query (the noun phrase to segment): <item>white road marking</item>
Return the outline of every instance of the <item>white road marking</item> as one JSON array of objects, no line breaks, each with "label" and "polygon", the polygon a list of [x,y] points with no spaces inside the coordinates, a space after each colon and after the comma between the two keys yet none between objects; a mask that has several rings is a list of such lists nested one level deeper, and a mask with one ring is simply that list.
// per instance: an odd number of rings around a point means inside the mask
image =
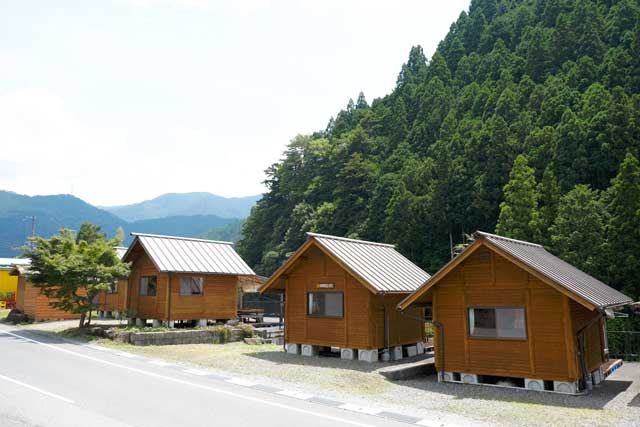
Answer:
[{"label": "white road marking", "polygon": [[152,360],[148,363],[155,365],[164,367],[175,366],[176,366],[175,364],[161,360]]},{"label": "white road marking", "polygon": [[116,363],[79,353],[50,344],[45,343],[29,338],[4,330],[0,329],[0,333],[2,333],[19,338],[23,340],[41,345],[51,349],[106,365],[164,380],[205,390],[257,403],[280,408],[345,424],[363,427],[373,427],[369,424],[366,424],[318,412],[295,407],[285,404],[271,401],[209,386],[171,377],[153,372]]},{"label": "white road marking", "polygon": [[415,423],[417,425],[429,427],[434,427],[435,425],[432,421],[425,419],[423,419]]},{"label": "white road marking", "polygon": [[133,354],[124,352],[119,352],[114,354],[122,357],[131,358],[136,358],[137,356]]},{"label": "white road marking", "polygon": [[225,380],[226,382],[247,387],[250,387],[256,385],[257,383],[253,381],[247,380],[249,379],[239,378],[233,378]]},{"label": "white road marking", "polygon": [[200,376],[204,376],[209,375],[209,372],[203,370],[195,369],[184,369],[183,372]]},{"label": "white road marking", "polygon": [[65,402],[71,404],[76,403],[72,400],[59,395],[22,382],[5,376],[0,374],[0,379],[13,383],[40,393],[48,396]]},{"label": "white road marking", "polygon": [[283,391],[278,391],[277,394],[278,394],[303,400],[307,400],[313,397],[313,395],[311,394],[296,391],[288,390],[281,390]]},{"label": "white road marking", "polygon": [[350,403],[346,403],[346,404],[339,406],[339,408],[351,411],[367,414],[371,415],[375,415],[384,411],[381,409],[372,408],[361,406],[355,405]]}]

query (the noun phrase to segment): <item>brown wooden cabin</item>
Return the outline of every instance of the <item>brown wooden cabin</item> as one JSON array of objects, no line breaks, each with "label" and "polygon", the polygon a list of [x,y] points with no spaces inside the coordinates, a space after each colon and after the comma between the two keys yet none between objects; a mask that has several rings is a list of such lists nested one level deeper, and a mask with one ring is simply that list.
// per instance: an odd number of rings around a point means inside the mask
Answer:
[{"label": "brown wooden cabin", "polygon": [[[28,267],[24,266],[16,266],[10,271],[10,275],[18,277],[18,282],[16,296],[16,308],[22,312],[30,319],[34,321],[40,321],[66,319],[79,319],[81,314],[72,313],[56,309],[49,304],[58,300],[54,298],[49,298],[41,293],[39,288],[37,288],[27,280],[25,274]],[[85,291],[81,290],[80,294]]]},{"label": "brown wooden cabin", "polygon": [[[99,314],[105,314],[109,313],[114,314],[117,318],[125,309],[125,302],[128,279],[123,279],[112,284],[111,288],[107,291],[99,293],[97,297],[98,308]],[[127,247],[115,247],[116,252],[121,260],[127,251]]]},{"label": "brown wooden cabin", "polygon": [[592,383],[598,383],[607,375],[603,368],[608,360],[605,327],[605,319],[611,308],[631,303],[631,299],[549,253],[539,245],[478,232],[475,241],[434,275],[415,292],[398,305],[400,310],[432,304],[435,333],[435,361],[440,381],[495,384],[503,381],[529,389],[577,393]]},{"label": "brown wooden cabin", "polygon": [[152,320],[157,324],[162,322],[172,326],[174,321],[197,320],[203,325],[207,320],[222,320],[237,318],[238,284],[240,276],[255,276],[255,274],[232,247],[232,243],[190,238],[133,233],[134,239],[123,257],[123,261],[131,263],[131,272],[127,282],[124,305],[130,319],[137,319],[137,324]]},{"label": "brown wooden cabin", "polygon": [[424,341],[424,310],[414,309],[402,316],[394,307],[430,276],[394,249],[393,245],[369,242],[311,233],[307,233],[308,239],[268,280],[259,292],[283,292],[285,300],[285,339],[288,351],[297,353],[301,344],[304,355],[314,354],[321,348],[332,347],[341,349],[341,355],[346,358],[355,358],[355,348],[359,359],[371,361],[378,361],[378,350],[419,343],[421,348]]}]

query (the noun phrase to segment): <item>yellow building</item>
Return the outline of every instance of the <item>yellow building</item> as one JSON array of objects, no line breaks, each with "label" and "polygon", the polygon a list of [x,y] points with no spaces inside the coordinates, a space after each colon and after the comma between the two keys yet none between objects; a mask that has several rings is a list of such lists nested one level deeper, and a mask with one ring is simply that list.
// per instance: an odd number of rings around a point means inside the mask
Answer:
[{"label": "yellow building", "polygon": [[29,264],[29,259],[11,258],[0,258],[0,300],[9,296],[6,294],[11,294],[15,297],[18,281],[18,276],[10,276],[9,273],[13,266],[18,265],[25,265]]}]

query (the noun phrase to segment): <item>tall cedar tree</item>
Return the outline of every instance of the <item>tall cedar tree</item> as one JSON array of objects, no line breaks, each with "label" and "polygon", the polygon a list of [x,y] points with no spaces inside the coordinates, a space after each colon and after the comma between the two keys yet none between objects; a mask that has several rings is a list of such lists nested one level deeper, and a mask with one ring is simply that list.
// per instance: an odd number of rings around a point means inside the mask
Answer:
[{"label": "tall cedar tree", "polygon": [[505,200],[500,204],[500,213],[496,230],[498,234],[521,240],[532,240],[537,233],[538,221],[538,211],[537,213],[538,199],[537,189],[534,172],[534,169],[528,166],[527,156],[519,155],[514,162],[510,175],[510,179],[504,188],[504,196]]},{"label": "tall cedar tree", "polygon": [[608,235],[610,243],[611,256],[609,260],[610,275],[616,283],[622,283],[624,286],[623,290],[635,299],[640,298],[640,163],[637,158],[628,153],[621,165],[618,175],[612,180],[612,185],[609,189],[609,204],[608,209],[611,215],[608,226]]},{"label": "tall cedar tree", "polygon": [[93,302],[98,293],[109,289],[112,283],[129,275],[129,266],[120,260],[113,247],[121,245],[123,235],[119,232],[115,239],[109,241],[105,234],[100,232],[100,227],[89,223],[83,223],[76,236],[71,230],[62,228],[58,234],[48,239],[37,237],[31,238],[31,246],[25,248],[24,255],[32,261],[26,278],[46,296],[55,300],[49,303],[53,308],[80,315],[79,327],[90,324],[92,311],[99,307]]}]

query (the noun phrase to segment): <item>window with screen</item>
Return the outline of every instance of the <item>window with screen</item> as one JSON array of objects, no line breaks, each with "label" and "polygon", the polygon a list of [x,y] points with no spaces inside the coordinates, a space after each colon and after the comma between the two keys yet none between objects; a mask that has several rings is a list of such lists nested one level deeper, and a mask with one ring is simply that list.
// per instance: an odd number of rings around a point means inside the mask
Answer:
[{"label": "window with screen", "polygon": [[203,277],[193,276],[187,277],[181,277],[180,282],[180,296],[199,296],[203,294]]},{"label": "window with screen", "polygon": [[527,339],[525,316],[525,308],[488,308],[484,307],[480,308],[469,308],[469,328],[470,336],[475,337],[518,339]]},{"label": "window with screen", "polygon": [[343,317],[343,292],[312,292],[308,294],[308,313],[310,316],[333,317]]},{"label": "window with screen", "polygon": [[156,296],[157,288],[157,276],[142,276],[140,279],[140,290],[139,294],[142,296]]}]

